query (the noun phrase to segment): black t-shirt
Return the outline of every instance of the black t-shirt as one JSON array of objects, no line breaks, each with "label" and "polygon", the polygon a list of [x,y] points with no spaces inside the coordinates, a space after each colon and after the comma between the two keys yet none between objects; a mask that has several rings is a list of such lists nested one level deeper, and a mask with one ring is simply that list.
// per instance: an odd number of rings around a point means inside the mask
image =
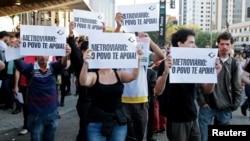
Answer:
[{"label": "black t-shirt", "polygon": [[117,108],[120,108],[121,104],[121,97],[123,92],[124,86],[124,85],[120,80],[116,71],[115,70],[116,79],[117,77],[117,82],[113,84],[101,84],[99,81],[99,74],[97,70],[96,72],[97,78],[96,82],[93,86],[88,89],[88,92],[91,98],[92,106],[96,106],[95,107],[100,109],[107,113],[114,113]]},{"label": "black t-shirt", "polygon": [[[162,112],[165,112],[167,119],[174,122],[187,122],[195,120],[197,117],[197,109],[195,103],[195,84],[185,83],[178,83],[170,84],[169,81],[169,76],[168,76],[166,84],[165,89],[162,95],[158,97],[160,105],[160,110],[162,110]],[[158,77],[161,76],[164,70],[164,61],[162,61],[158,69]]]},{"label": "black t-shirt", "polygon": [[245,71],[249,73],[250,73],[250,64],[249,62],[246,66]]}]

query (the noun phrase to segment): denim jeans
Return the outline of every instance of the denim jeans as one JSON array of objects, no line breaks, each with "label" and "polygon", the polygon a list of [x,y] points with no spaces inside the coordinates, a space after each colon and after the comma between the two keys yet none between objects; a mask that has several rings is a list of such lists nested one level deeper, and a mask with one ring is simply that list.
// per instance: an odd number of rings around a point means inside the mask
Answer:
[{"label": "denim jeans", "polygon": [[56,131],[58,124],[58,116],[57,111],[52,112],[54,113],[43,115],[39,115],[29,114],[28,117],[28,128],[30,132],[31,140],[32,141],[54,141]]},{"label": "denim jeans", "polygon": [[115,124],[112,131],[112,135],[109,137],[103,136],[101,132],[102,124],[101,122],[91,122],[93,123],[89,123],[87,127],[87,135],[88,141],[125,141],[127,133],[127,125],[118,125],[116,122]]},{"label": "denim jeans", "polygon": [[230,124],[230,122],[232,119],[232,112],[229,110],[220,110],[212,109],[208,107],[200,107],[199,112],[199,116],[198,118],[199,124],[201,135],[201,141],[208,141],[208,125],[213,125],[211,124],[218,125],[225,125]]}]

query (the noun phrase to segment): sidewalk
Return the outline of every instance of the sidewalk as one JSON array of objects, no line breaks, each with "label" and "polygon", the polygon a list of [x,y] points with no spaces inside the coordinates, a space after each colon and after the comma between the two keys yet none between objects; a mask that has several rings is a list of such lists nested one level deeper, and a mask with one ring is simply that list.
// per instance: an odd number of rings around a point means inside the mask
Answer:
[{"label": "sidewalk", "polygon": [[[11,114],[12,110],[11,111],[10,109],[6,111],[0,110],[0,134],[3,134],[13,130],[20,130],[22,128],[23,124],[23,114],[21,111],[20,113],[15,115]],[[65,96],[65,106],[63,107],[59,107],[58,109],[60,114],[63,116],[63,114],[70,112],[76,109],[76,104],[78,97],[74,96],[75,95]],[[73,88],[72,91],[74,91]]]},{"label": "sidewalk", "polygon": [[[65,105],[64,107],[60,107],[58,108],[59,112],[62,116],[62,119],[58,120],[60,121],[60,126],[58,126],[58,129],[56,137],[56,141],[66,140],[69,141],[75,141],[75,138],[78,132],[79,119],[76,110],[76,104],[78,97],[74,96],[75,95],[65,96]],[[21,129],[23,125],[23,119],[22,112],[16,115],[12,115],[10,110],[6,111],[0,110],[0,141],[13,141],[13,139],[16,141],[27,141],[29,138],[29,134],[28,134],[24,136],[18,136],[18,133]],[[249,117],[250,113],[248,110],[248,116],[246,117],[241,115],[240,108],[237,109],[237,110],[233,112],[233,117],[232,124],[235,125],[239,124],[240,125],[250,125],[250,119]],[[165,133],[162,133],[157,136],[155,136],[155,138],[160,140],[161,141],[168,141]],[[72,92],[75,90],[73,89],[70,91]]]}]

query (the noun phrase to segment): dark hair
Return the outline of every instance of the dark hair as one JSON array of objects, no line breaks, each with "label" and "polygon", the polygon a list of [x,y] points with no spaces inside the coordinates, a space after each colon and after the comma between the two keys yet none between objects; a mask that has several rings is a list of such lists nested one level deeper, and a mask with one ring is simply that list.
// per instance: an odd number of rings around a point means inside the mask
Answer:
[{"label": "dark hair", "polygon": [[177,32],[176,31],[173,35],[172,33],[171,42],[173,47],[178,47],[178,42],[179,42],[183,43],[187,40],[188,36],[194,36],[196,35],[194,31],[195,30],[184,28],[179,29]]},{"label": "dark hair", "polygon": [[80,49],[83,50],[87,50],[88,48],[88,41],[82,41],[80,44]]},{"label": "dark hair", "polygon": [[15,35],[16,38],[20,38],[20,32],[17,32]]},{"label": "dark hair", "polygon": [[0,34],[0,39],[1,39],[6,36],[10,36],[10,34],[9,33],[5,31],[1,31]]},{"label": "dark hair", "polygon": [[235,57],[240,54],[237,53],[234,53],[233,57]]},{"label": "dark hair", "polygon": [[233,38],[231,34],[232,33],[230,33],[226,31],[226,32],[221,33],[217,38],[217,42],[219,45],[221,39],[222,40],[230,40],[231,44],[235,43],[234,42]]}]

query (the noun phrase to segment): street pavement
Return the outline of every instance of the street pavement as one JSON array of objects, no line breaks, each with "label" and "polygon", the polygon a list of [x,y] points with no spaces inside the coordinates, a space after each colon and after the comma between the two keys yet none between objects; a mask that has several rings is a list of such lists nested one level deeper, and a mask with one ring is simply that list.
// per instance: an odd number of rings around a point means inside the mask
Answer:
[{"label": "street pavement", "polygon": [[[65,97],[65,106],[63,107],[59,107],[59,112],[62,116],[62,117],[59,121],[58,129],[57,129],[55,141],[75,141],[77,133],[78,133],[79,125],[79,118],[77,114],[75,106],[77,101],[77,97],[73,95]],[[16,115],[12,115],[10,110],[6,111],[0,110],[0,141],[29,141],[30,137],[30,135],[29,134],[21,136],[18,135],[18,132],[22,129],[23,121],[22,113],[20,113]],[[248,117],[242,116],[242,115],[239,108],[237,111],[233,112],[233,119],[232,124],[249,125],[250,125],[250,122],[249,117],[250,113],[248,111]],[[166,132],[153,136],[160,141],[168,141],[166,137]]]}]

